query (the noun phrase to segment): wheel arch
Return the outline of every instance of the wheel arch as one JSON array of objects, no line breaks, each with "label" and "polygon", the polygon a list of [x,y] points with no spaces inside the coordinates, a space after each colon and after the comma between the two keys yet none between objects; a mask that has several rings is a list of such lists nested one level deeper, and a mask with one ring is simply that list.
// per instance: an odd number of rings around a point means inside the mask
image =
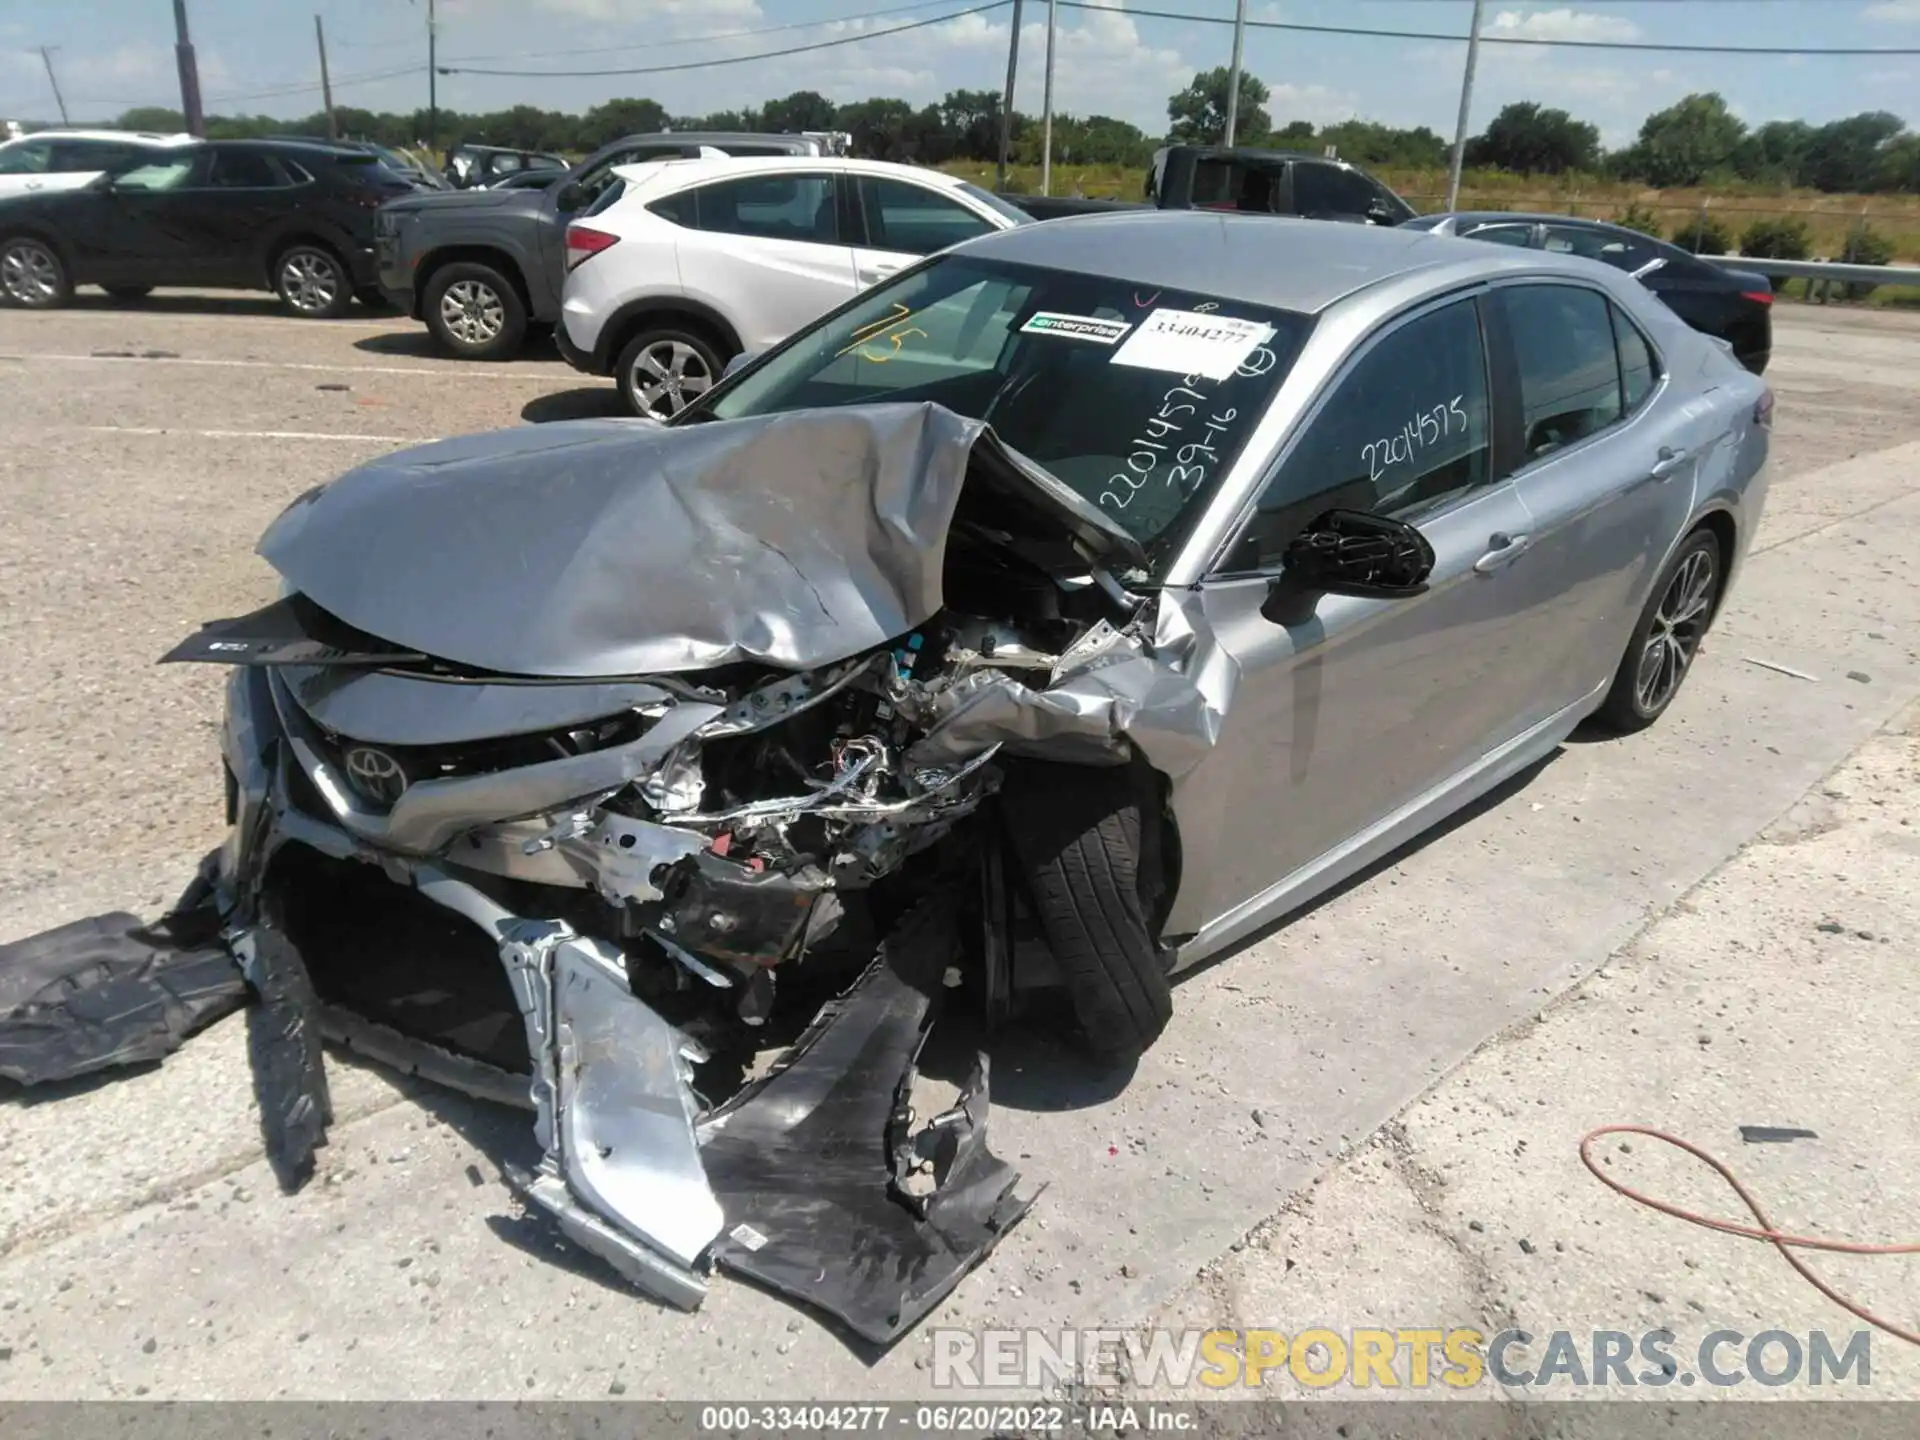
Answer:
[{"label": "wheel arch", "polygon": [[675,322],[703,330],[721,344],[726,353],[721,356],[723,363],[746,348],[738,331],[718,310],[702,302],[678,295],[665,295],[632,300],[620,306],[602,327],[594,348],[593,367],[599,374],[611,374],[620,354],[644,325]]},{"label": "wheel arch", "polygon": [[[1717,506],[1705,511],[1697,517],[1686,533],[1690,535],[1704,529],[1713,535],[1718,546],[1721,564],[1721,577],[1709,622],[1716,619],[1731,587],[1732,571],[1738,551],[1738,521],[1730,509]],[[1685,543],[1684,534],[1679,543]]]},{"label": "wheel arch", "polygon": [[70,283],[83,283],[76,274],[71,254],[65,245],[48,229],[29,221],[19,222],[0,222],[0,245],[16,239],[30,239],[42,244],[52,251],[66,272]]}]

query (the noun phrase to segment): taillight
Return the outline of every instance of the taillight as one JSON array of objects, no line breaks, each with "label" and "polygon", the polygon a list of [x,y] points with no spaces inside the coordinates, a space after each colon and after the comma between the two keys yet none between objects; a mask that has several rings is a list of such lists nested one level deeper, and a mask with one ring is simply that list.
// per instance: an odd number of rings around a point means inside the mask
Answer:
[{"label": "taillight", "polygon": [[581,224],[576,223],[569,226],[566,235],[566,269],[570,272],[582,263],[618,243],[618,236]]},{"label": "taillight", "polygon": [[1763,305],[1771,305],[1775,299],[1771,290],[1741,292],[1741,298],[1748,301]]},{"label": "taillight", "polygon": [[1756,424],[1770,429],[1772,423],[1775,401],[1774,393],[1768,387],[1756,402],[1753,417]]}]

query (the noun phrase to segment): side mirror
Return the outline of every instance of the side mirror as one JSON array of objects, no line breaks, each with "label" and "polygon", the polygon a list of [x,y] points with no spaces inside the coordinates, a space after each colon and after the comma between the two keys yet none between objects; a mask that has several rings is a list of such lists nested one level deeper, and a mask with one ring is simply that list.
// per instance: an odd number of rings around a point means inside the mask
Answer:
[{"label": "side mirror", "polygon": [[1361,511],[1337,509],[1325,512],[1307,525],[1284,551],[1282,584],[1301,590],[1366,598],[1404,598],[1422,594],[1436,559],[1430,543],[1416,528],[1401,521]]},{"label": "side mirror", "polygon": [[754,351],[745,351],[735,355],[727,361],[724,367],[722,377],[724,379],[731,376],[757,359],[760,352]]},{"label": "side mirror", "polygon": [[86,189],[102,193],[112,193],[116,188],[115,178],[111,173],[103,172],[87,183]]}]

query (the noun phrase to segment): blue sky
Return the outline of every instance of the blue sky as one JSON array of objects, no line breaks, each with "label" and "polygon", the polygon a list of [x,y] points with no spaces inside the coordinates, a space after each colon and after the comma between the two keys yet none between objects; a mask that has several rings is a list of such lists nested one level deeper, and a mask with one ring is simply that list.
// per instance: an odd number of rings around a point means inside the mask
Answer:
[{"label": "blue sky", "polygon": [[[439,0],[441,64],[558,70],[666,64],[751,54],[951,13],[979,0],[958,0],[860,21],[848,18],[908,3],[904,0]],[[1764,57],[1484,46],[1473,121],[1476,129],[1504,103],[1525,98],[1558,105],[1600,125],[1608,144],[1625,144],[1645,114],[1693,90],[1718,89],[1749,123],[1787,117],[1821,121],[1867,109],[1889,109],[1920,125],[1920,56]],[[619,95],[650,95],[678,114],[738,106],[809,87],[841,100],[888,94],[923,104],[954,88],[1000,87],[1004,74],[1010,12],[1004,9],[804,55],[703,70],[621,78],[442,76],[441,104],[470,111],[527,103],[575,111]],[[188,0],[209,110],[301,115],[319,108],[312,14],[325,16],[337,102],[398,111],[425,103],[425,0]],[[105,118],[132,104],[178,104],[168,0],[6,0],[0,7],[0,117],[51,119],[57,114],[36,47],[49,45],[74,121]],[[1920,48],[1920,0],[1582,0],[1572,3],[1487,0],[1487,34],[1683,43]],[[1272,88],[1275,120],[1369,118],[1452,133],[1464,47],[1428,41],[1249,31],[1244,63]],[[1133,17],[1119,0],[1103,0],[1101,10],[1060,10],[1056,94],[1060,110],[1114,114],[1160,133],[1166,97],[1197,70],[1229,59],[1229,26]],[[1250,0],[1253,19],[1465,34],[1471,0]],[[1039,110],[1045,1],[1027,0],[1018,106]],[[1146,7],[1231,17],[1232,0],[1137,0]],[[808,22],[820,26],[751,36],[704,37]]]}]

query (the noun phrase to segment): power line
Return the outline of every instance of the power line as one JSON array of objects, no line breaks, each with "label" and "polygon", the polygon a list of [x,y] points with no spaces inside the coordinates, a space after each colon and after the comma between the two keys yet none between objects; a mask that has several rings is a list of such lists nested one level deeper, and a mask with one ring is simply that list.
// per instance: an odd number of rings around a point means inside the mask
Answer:
[{"label": "power line", "polygon": [[[1902,56],[1920,55],[1920,47],[1761,47],[1622,41],[1554,39],[1483,33],[1480,43],[1531,47],[1625,51],[1819,57]],[[1380,29],[1247,20],[1247,28],[1303,33],[1446,42],[1466,44],[1469,36],[1456,33]],[[1231,18],[1128,7],[1123,13],[1087,0],[1057,0],[1062,8],[1122,13],[1133,19],[1147,18],[1213,25],[1233,25]]]},{"label": "power line", "polygon": [[1014,0],[988,0],[988,2],[946,14],[874,31],[749,55],[655,66],[586,70],[533,70],[480,68],[465,66],[441,66],[438,73],[543,78],[587,78],[644,75],[728,66],[806,53],[874,40],[1004,8]]},{"label": "power line", "polygon": [[916,0],[916,2],[848,15],[830,16],[814,20],[701,35],[653,40],[632,45],[582,47],[542,52],[511,52],[450,57],[449,64],[459,64],[506,59],[516,60],[554,58],[583,54],[607,55],[636,50],[653,50],[670,47],[703,44],[724,40],[819,28],[952,5],[956,0]]}]

